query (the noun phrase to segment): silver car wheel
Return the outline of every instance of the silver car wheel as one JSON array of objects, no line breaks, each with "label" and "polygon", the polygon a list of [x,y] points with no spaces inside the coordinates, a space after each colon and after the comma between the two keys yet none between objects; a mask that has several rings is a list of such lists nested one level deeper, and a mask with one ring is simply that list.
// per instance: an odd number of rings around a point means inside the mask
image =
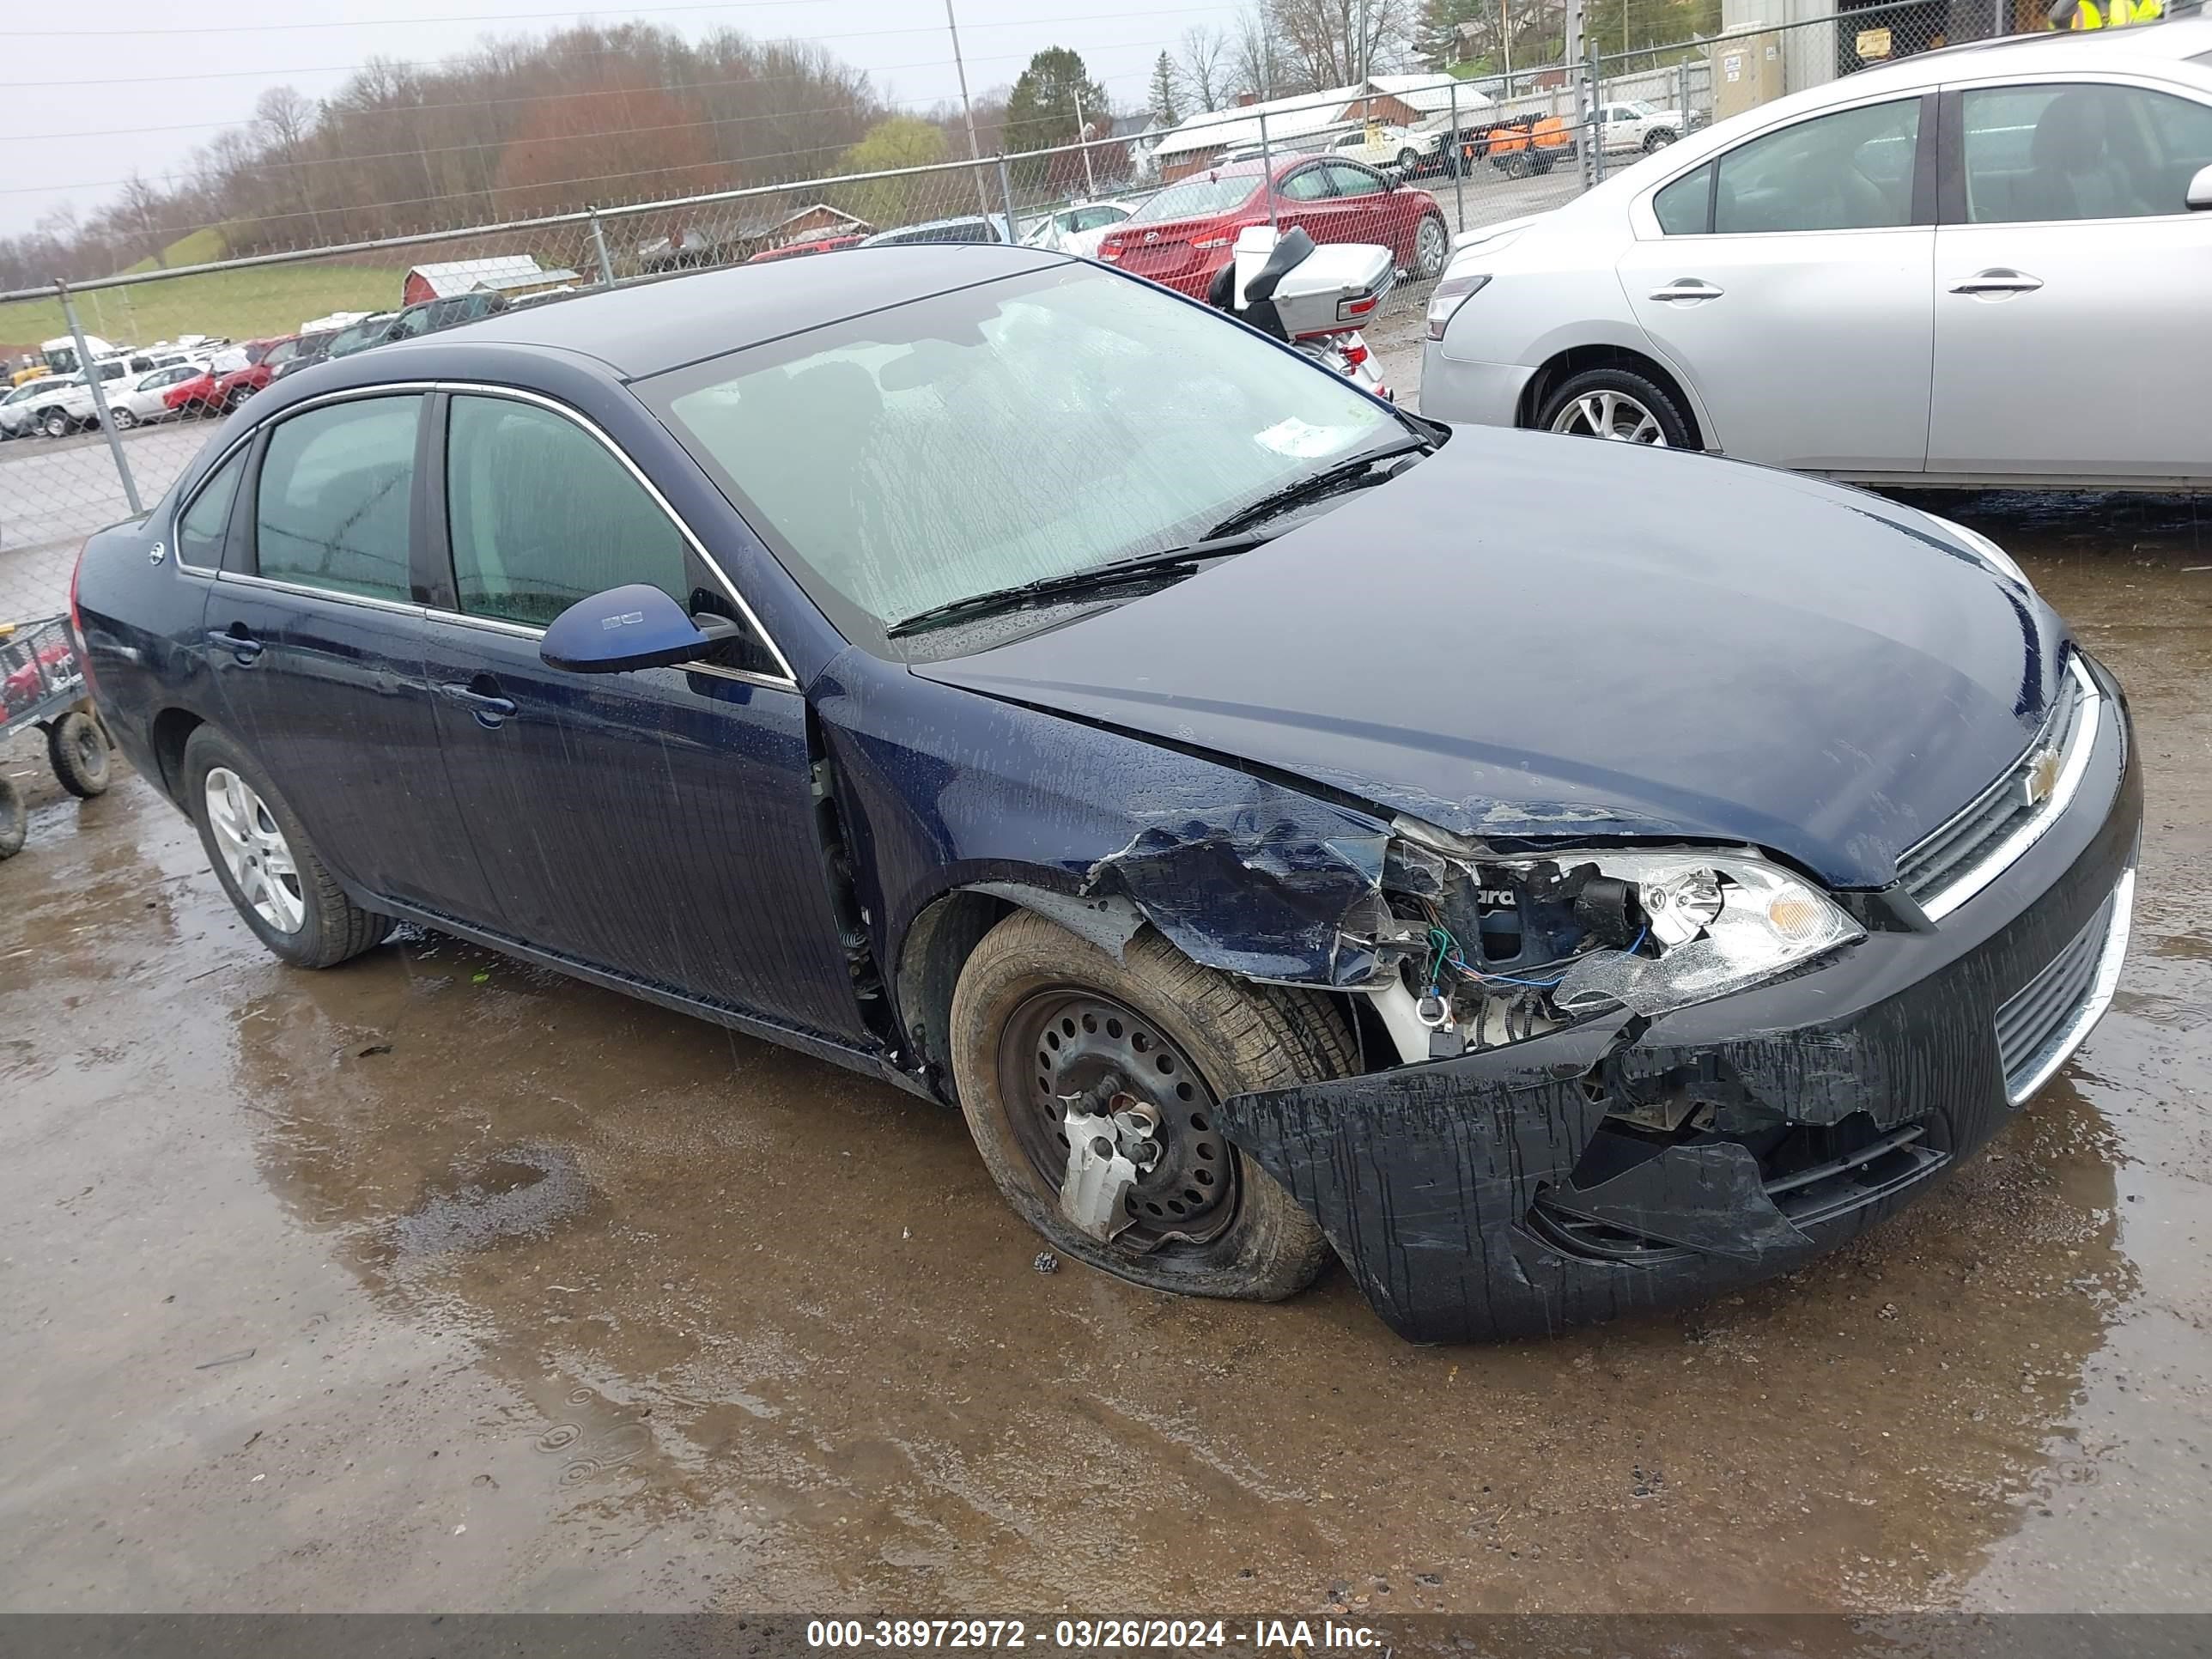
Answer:
[{"label": "silver car wheel", "polygon": [[1668,447],[1664,431],[1656,416],[1634,397],[1620,392],[1602,390],[1579,396],[1557,413],[1549,429],[1557,434],[1600,438],[1613,441]]},{"label": "silver car wheel", "polygon": [[204,780],[205,807],[216,844],[238,894],[266,924],[283,933],[297,933],[305,922],[304,895],[295,861],[267,803],[237,775],[225,767],[210,768]]},{"label": "silver car wheel", "polygon": [[1428,218],[1422,221],[1417,231],[1415,247],[1415,265],[1417,276],[1424,279],[1440,276],[1446,262],[1448,237],[1443,225],[1437,219]]}]

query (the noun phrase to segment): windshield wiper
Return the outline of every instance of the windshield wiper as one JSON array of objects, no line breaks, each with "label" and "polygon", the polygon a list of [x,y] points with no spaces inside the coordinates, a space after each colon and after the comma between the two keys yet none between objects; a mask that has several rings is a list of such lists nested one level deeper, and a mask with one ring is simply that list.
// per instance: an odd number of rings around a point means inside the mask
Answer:
[{"label": "windshield wiper", "polygon": [[1346,489],[1388,480],[1367,476],[1377,464],[1401,455],[1433,450],[1437,440],[1425,434],[1409,434],[1370,448],[1310,473],[1258,499],[1216,524],[1208,531],[1208,538],[1229,537],[1304,503]]},{"label": "windshield wiper", "polygon": [[970,595],[924,609],[888,626],[887,637],[901,637],[973,617],[1008,611],[1060,599],[1084,595],[1139,581],[1153,580],[1179,570],[1193,570],[1202,562],[1246,551],[1272,538],[1275,532],[1249,532],[1213,536],[1190,544]]}]

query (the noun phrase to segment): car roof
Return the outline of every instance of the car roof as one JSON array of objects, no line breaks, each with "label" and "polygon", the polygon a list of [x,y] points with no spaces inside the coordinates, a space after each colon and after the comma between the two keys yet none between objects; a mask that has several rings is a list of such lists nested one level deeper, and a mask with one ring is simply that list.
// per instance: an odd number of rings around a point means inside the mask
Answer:
[{"label": "car roof", "polygon": [[843,250],[837,259],[782,260],[687,274],[598,293],[579,294],[562,304],[511,308],[475,323],[382,348],[374,355],[398,369],[410,353],[460,343],[530,346],[584,354],[605,362],[625,379],[635,379],[873,311],[994,279],[1071,262],[1060,253],[997,243],[918,244]]}]

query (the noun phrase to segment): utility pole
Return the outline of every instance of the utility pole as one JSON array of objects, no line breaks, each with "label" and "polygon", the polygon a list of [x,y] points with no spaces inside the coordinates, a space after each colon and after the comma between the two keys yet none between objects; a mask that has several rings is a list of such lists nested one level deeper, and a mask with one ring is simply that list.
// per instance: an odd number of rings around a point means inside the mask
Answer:
[{"label": "utility pole", "polygon": [[1081,100],[1081,90],[1079,86],[1074,90],[1074,106],[1078,122],[1078,142],[1080,146],[1086,185],[1086,198],[1096,198],[1097,192],[1087,132],[1087,123],[1085,117]]},{"label": "utility pole", "polygon": [[[990,210],[980,166],[980,148],[977,139],[971,104],[958,38],[952,0],[945,0],[948,26],[961,94],[965,125],[970,145],[971,160],[978,164],[975,171],[979,210],[988,218]],[[1013,237],[1013,227],[1010,222],[1007,228],[1010,240]]]},{"label": "utility pole", "polygon": [[1508,0],[1499,0],[1501,27],[1501,38],[1503,47],[1505,100],[1510,102],[1513,96],[1513,75],[1510,27]]}]

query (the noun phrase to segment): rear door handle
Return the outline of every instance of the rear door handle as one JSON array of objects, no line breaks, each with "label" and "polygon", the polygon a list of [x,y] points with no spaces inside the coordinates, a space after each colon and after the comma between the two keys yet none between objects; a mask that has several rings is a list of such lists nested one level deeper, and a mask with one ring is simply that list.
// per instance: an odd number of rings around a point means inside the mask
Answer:
[{"label": "rear door handle", "polygon": [[[506,719],[515,716],[519,707],[513,700],[494,693],[477,690],[474,684],[447,683],[439,686],[440,694],[471,710],[478,724],[488,729],[497,729]],[[487,684],[495,684],[485,677],[480,677]]]},{"label": "rear door handle", "polygon": [[228,630],[208,630],[206,637],[211,644],[230,652],[238,664],[242,666],[252,665],[259,659],[265,648],[264,643],[254,637],[243,623],[234,623]]},{"label": "rear door handle", "polygon": [[1992,268],[1979,272],[1953,285],[1949,290],[1955,294],[1968,295],[2030,292],[2043,287],[2041,280],[2032,276],[2009,268]]},{"label": "rear door handle", "polygon": [[1654,301],[1662,301],[1711,300],[1723,297],[1724,290],[1701,279],[1684,278],[1651,291],[1650,297]]}]

